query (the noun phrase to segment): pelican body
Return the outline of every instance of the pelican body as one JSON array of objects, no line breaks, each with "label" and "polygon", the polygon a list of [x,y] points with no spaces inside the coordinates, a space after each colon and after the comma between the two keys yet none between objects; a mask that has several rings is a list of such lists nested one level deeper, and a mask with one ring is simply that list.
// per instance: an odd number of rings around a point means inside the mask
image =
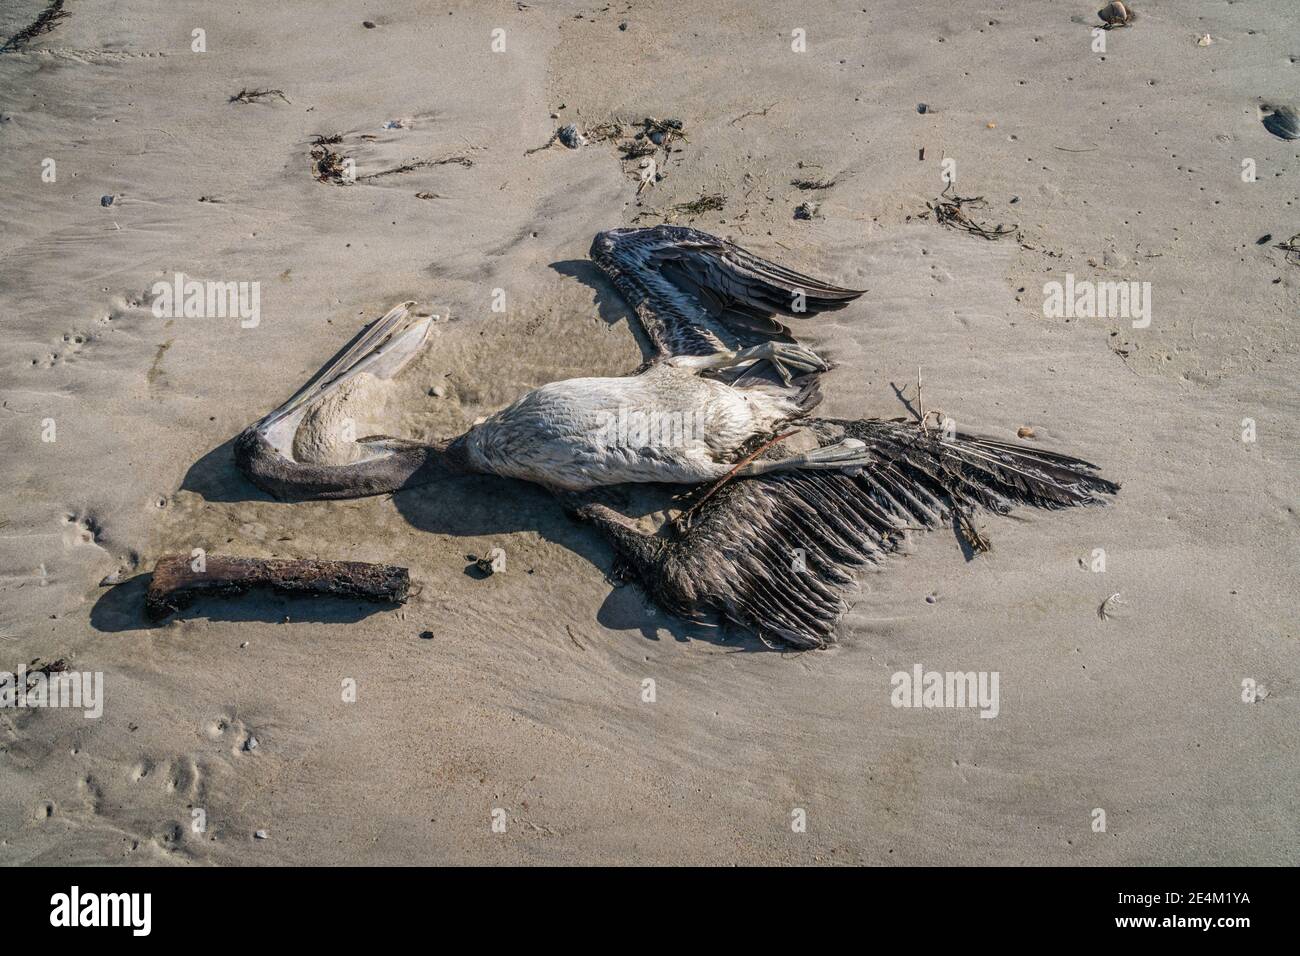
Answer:
[{"label": "pelican body", "polygon": [[[458,474],[487,473],[539,484],[555,492],[571,513],[601,529],[652,597],[675,614],[693,618],[715,614],[797,648],[821,647],[831,642],[855,568],[881,560],[910,528],[936,526],[951,515],[983,508],[1005,513],[1017,502],[1052,507],[1091,503],[1119,487],[1094,474],[1095,466],[1068,456],[966,434],[936,435],[920,425],[878,420],[843,422],[811,418],[819,399],[818,376],[830,367],[775,318],[842,309],[863,292],[829,284],[755,256],[734,244],[688,227],[663,226],[602,232],[592,244],[592,258],[628,302],[656,351],[642,367],[629,376],[569,379],[538,387],[458,437],[433,443],[348,433],[352,410],[390,382],[427,343],[431,319],[413,317],[406,302],[372,324],[287,402],[245,430],[235,442],[235,460],[252,482],[281,499],[348,498],[397,491]],[[601,487],[640,482],[671,483],[699,488],[693,521],[680,521],[652,536],[591,495]],[[769,447],[791,426],[815,437],[814,449],[796,454]],[[806,558],[796,572],[791,557],[796,550]]]}]

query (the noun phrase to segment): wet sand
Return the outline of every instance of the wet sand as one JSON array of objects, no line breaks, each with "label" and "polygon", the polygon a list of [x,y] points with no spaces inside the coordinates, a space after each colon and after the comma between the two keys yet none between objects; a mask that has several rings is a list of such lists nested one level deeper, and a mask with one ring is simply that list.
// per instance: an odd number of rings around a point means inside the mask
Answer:
[{"label": "wet sand", "polygon": [[[1094,53],[1095,6],[1031,0],[1015,6],[809,3],[796,12],[759,4],[317,4],[307,10],[118,2],[102,10],[70,0],[53,30],[0,57],[0,324],[0,670],[39,659],[105,675],[103,717],[50,709],[0,709],[0,863],[155,864],[453,863],[1292,864],[1297,863],[1297,345],[1300,269],[1274,246],[1298,230],[1300,147],[1264,130],[1259,106],[1297,97],[1296,13],[1291,3],[1152,2]],[[232,437],[290,394],[363,325],[407,298],[446,318],[374,425],[408,438],[452,435],[545,381],[633,370],[643,355],[625,307],[586,258],[597,230],[671,220],[729,237],[762,255],[868,293],[847,310],[796,324],[800,339],[835,360],[822,412],[841,417],[906,415],[922,367],[926,402],[973,430],[1083,456],[1124,486],[1111,508],[981,519],[994,550],[967,561],[952,534],[936,531],[881,573],[869,574],[833,651],[782,655],[739,632],[684,625],[610,580],[611,551],[538,489],[483,477],[354,502],[278,503],[250,487],[232,466]],[[373,561],[408,566],[419,593],[402,609],[267,597],[205,601],[159,628],[142,616],[146,576],[160,555],[197,548],[221,554]],[[537,150],[560,125],[636,121],[680,117],[686,137],[649,190],[611,142]],[[924,669],[999,673],[1000,714],[892,707],[891,675]],[[260,319],[156,317],[151,287],[179,273],[203,281],[258,282]],[[1152,320],[1044,316],[1044,283],[1149,281]],[[920,218],[943,189],[943,159],[955,160],[956,194],[986,198],[977,220],[1016,226],[1017,236],[992,242]],[[312,137],[337,135],[360,181],[336,186],[313,176]],[[4,38],[32,22],[46,4],[25,0],[0,14]],[[473,559],[500,546],[506,573],[472,574]],[[673,207],[715,193],[726,205],[694,215]],[[793,179],[835,180],[829,189],[799,190]],[[455,160],[375,177],[414,160]],[[1243,680],[1268,691],[1245,704]]]}]

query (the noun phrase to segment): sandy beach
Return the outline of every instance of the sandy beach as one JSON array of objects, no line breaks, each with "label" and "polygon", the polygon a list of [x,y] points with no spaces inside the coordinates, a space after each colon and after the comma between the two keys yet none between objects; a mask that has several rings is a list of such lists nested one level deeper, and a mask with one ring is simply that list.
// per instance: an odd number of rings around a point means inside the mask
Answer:
[{"label": "sandy beach", "polygon": [[[1300,232],[1300,147],[1261,122],[1278,105],[1300,106],[1300,11],[1288,0],[1139,0],[1135,23],[1096,35],[1098,2],[940,3],[422,2],[242,4],[18,0],[0,19],[0,180],[0,672],[51,665],[103,676],[100,716],[68,708],[0,707],[0,863],[149,865],[456,864],[1296,864],[1300,859],[1297,639],[1300,254],[1279,247]],[[969,557],[949,530],[917,535],[904,557],[868,574],[830,650],[775,652],[740,630],[683,623],[615,580],[612,550],[536,485],[480,476],[363,500],[282,503],[254,488],[233,465],[232,439],[292,393],[369,322],[406,299],[439,316],[429,345],[367,427],[413,440],[455,435],[547,381],[635,370],[645,344],[627,307],[588,259],[597,231],[663,222],[693,225],[783,264],[867,293],[844,310],[794,322],[799,339],[833,360],[821,413],[842,418],[910,416],[921,371],[925,403],[972,431],[1086,458],[1123,488],[1108,507],[980,517],[993,550]],[[379,562],[409,567],[415,593],[403,607],[266,595],[204,600],[155,627],[143,615],[144,592],[159,557],[192,553]],[[895,706],[894,675],[916,669],[998,674],[998,713]],[[257,289],[255,315],[159,317],[155,287],[178,276]],[[650,186],[599,128],[676,118],[683,128]],[[1133,282],[1134,314],[1053,314],[1051,285]],[[937,220],[930,208],[947,189],[974,222],[1009,232],[992,240]],[[474,561],[500,547],[506,570],[484,577]],[[589,142],[540,148],[569,123]],[[20,36],[54,5],[47,31]]]}]

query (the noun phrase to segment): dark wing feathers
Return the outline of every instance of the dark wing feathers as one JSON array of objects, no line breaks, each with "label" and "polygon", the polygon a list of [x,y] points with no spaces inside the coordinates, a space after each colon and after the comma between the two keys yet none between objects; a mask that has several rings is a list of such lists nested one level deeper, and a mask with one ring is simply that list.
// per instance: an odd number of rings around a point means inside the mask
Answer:
[{"label": "dark wing feathers", "polygon": [[[806,422],[824,445],[852,436],[866,442],[879,462],[851,475],[836,471],[791,471],[729,482],[700,505],[686,530],[670,529],[633,555],[615,539],[651,595],[671,612],[690,619],[714,612],[760,635],[804,650],[833,643],[835,628],[854,586],[854,571],[879,562],[896,549],[907,530],[933,529],[951,518],[953,510],[1008,512],[1016,503],[1051,508],[1098,503],[1119,486],[1097,475],[1095,466],[1076,458],[962,433],[948,440],[911,422],[871,420],[847,421],[813,419]],[[796,569],[798,550],[802,550],[804,570]]]},{"label": "dark wing feathers", "polygon": [[772,316],[809,314],[839,308],[861,295],[861,291],[837,287],[760,258],[729,242],[691,228],[663,225],[650,228],[616,229],[598,234],[591,247],[592,260],[608,275],[635,312],[659,352],[658,359],[679,355],[702,355],[773,339],[793,341],[789,329]]}]

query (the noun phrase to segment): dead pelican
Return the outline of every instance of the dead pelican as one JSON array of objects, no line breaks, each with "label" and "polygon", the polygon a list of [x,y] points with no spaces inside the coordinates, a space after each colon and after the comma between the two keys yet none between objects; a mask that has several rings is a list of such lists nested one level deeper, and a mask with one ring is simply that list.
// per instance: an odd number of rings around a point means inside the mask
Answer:
[{"label": "dead pelican", "polygon": [[[379,320],[286,403],[241,433],[235,445],[237,464],[255,484],[281,498],[345,498],[395,491],[457,473],[482,472],[527,480],[551,488],[574,514],[601,529],[648,592],[669,611],[692,619],[713,613],[798,647],[820,647],[831,641],[854,567],[883,558],[908,528],[933,527],[952,512],[982,507],[1005,513],[1015,501],[1051,507],[1090,503],[1118,487],[1092,474],[1094,466],[1066,456],[972,436],[934,433],[915,423],[873,420],[841,422],[808,418],[818,401],[817,376],[828,366],[774,318],[841,308],[862,292],[834,286],[768,262],[730,243],[693,229],[666,225],[644,229],[617,229],[597,235],[591,255],[631,306],[657,352],[636,374],[619,378],[579,378],[543,385],[457,438],[429,445],[382,436],[355,439],[342,426],[361,392],[395,376],[426,342],[430,320],[411,318],[406,303]],[[688,519],[651,536],[588,492],[629,481],[700,486]],[[785,453],[771,442],[794,421],[815,439],[803,452]]]}]

